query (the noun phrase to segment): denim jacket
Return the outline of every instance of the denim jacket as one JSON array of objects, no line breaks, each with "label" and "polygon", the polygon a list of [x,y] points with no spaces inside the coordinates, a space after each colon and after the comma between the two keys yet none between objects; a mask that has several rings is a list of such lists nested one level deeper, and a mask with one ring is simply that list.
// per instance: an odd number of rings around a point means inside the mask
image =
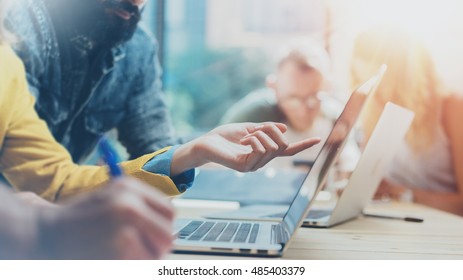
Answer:
[{"label": "denim jacket", "polygon": [[7,19],[7,26],[19,37],[18,41],[13,47],[25,64],[30,90],[37,100],[36,109],[40,117],[46,121],[55,138],[67,148],[76,162],[82,161],[92,151],[101,135],[117,127],[119,140],[126,147],[130,157],[134,158],[161,148],[177,143],[168,113],[161,88],[161,69],[157,56],[157,42],[145,30],[139,27],[131,40],[94,57],[90,57],[88,49],[89,42],[84,36],[64,34],[60,34],[59,29],[60,22],[48,8],[45,0],[17,0],[14,8],[10,12]]}]

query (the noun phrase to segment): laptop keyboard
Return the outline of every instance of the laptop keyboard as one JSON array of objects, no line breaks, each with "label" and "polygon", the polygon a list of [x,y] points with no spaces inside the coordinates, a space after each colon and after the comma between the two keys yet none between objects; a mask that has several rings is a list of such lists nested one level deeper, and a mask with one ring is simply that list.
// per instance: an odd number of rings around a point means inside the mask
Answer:
[{"label": "laptop keyboard", "polygon": [[239,225],[239,223],[230,223],[227,227],[222,235],[219,239],[218,241],[223,242],[230,242],[237,230]]},{"label": "laptop keyboard", "polygon": [[205,222],[207,223],[203,223],[188,239],[188,240],[197,241],[203,238],[206,233],[209,232],[214,225],[214,222]]},{"label": "laptop keyboard", "polygon": [[216,224],[213,229],[209,231],[209,232],[204,239],[204,241],[215,241],[218,237],[223,231],[227,225],[227,223],[223,222],[221,222]]},{"label": "laptop keyboard", "polygon": [[251,228],[251,224],[249,223],[242,223],[235,237],[234,242],[237,243],[245,243],[250,232]]},{"label": "laptop keyboard", "polygon": [[257,223],[222,222],[200,221],[191,221],[189,224],[182,228],[178,234],[178,238],[194,241],[205,241],[212,242],[216,241],[221,242],[248,243],[256,243],[256,242],[260,227],[261,226]]}]

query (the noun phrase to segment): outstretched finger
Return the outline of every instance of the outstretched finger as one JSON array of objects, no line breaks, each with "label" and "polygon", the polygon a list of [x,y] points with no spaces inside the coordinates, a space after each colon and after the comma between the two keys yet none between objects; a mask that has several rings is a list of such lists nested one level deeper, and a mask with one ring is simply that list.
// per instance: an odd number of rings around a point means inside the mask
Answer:
[{"label": "outstretched finger", "polygon": [[296,154],[313,146],[319,143],[320,143],[321,139],[318,137],[314,137],[316,138],[311,138],[294,143],[289,145],[289,147],[280,155],[283,156],[291,156]]}]

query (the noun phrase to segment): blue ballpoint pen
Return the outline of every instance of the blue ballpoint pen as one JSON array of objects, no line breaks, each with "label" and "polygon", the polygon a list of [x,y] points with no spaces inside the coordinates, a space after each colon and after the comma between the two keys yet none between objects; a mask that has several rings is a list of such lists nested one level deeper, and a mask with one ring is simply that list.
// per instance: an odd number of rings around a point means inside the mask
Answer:
[{"label": "blue ballpoint pen", "polygon": [[117,178],[122,176],[123,175],[123,171],[122,170],[118,164],[118,159],[117,154],[112,147],[108,141],[105,137],[102,137],[99,142],[98,149],[99,147],[99,151],[107,165],[108,165],[111,178]]}]

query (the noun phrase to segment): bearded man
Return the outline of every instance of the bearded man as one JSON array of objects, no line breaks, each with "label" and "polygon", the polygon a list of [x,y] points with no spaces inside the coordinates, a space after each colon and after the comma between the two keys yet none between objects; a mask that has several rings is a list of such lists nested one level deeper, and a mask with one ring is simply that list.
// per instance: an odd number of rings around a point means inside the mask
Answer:
[{"label": "bearded man", "polygon": [[135,158],[173,144],[177,143],[165,103],[161,87],[161,69],[157,56],[157,44],[154,38],[139,25],[142,10],[148,0],[17,0],[7,16],[7,28],[16,35],[17,39],[13,47],[26,66],[28,84],[37,101],[35,108],[41,118],[46,121],[55,139],[66,147],[75,162],[82,162],[94,148],[101,135],[114,128],[117,129],[120,142],[125,146],[131,158]]}]

